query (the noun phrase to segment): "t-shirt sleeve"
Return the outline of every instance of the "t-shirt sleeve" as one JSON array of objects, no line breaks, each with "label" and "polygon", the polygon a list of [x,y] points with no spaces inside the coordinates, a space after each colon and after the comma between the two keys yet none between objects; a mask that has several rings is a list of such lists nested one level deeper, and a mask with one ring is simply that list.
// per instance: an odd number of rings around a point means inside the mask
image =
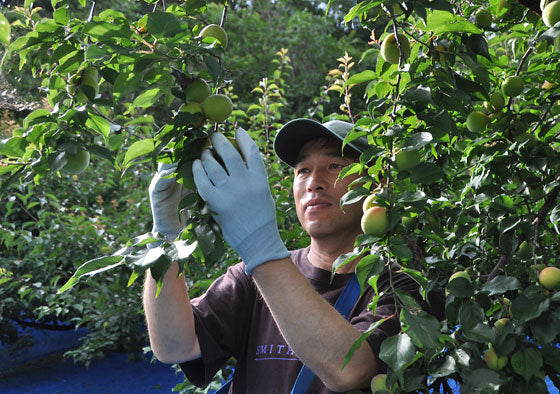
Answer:
[{"label": "t-shirt sleeve", "polygon": [[251,320],[252,308],[248,307],[254,304],[255,288],[250,279],[244,272],[243,264],[238,264],[229,268],[225,274],[216,280],[202,296],[196,298],[191,301],[195,322],[195,327],[201,351],[201,358],[179,364],[186,377],[192,384],[198,387],[205,387],[231,357],[237,357],[247,343],[247,337],[248,327]]}]

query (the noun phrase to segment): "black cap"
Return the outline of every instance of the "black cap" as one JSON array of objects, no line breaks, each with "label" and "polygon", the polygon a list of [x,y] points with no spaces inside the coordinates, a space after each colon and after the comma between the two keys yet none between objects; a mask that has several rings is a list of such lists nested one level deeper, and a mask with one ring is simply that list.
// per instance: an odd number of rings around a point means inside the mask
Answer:
[{"label": "black cap", "polygon": [[[338,120],[332,120],[322,124],[312,119],[307,119],[301,118],[292,120],[285,124],[278,132],[275,138],[273,147],[278,157],[287,164],[293,167],[298,159],[299,152],[303,145],[312,139],[330,136],[337,138],[342,142],[348,134],[355,126],[351,123]],[[367,137],[363,136],[356,139],[346,144],[344,148],[348,147],[360,154],[369,147]]]}]

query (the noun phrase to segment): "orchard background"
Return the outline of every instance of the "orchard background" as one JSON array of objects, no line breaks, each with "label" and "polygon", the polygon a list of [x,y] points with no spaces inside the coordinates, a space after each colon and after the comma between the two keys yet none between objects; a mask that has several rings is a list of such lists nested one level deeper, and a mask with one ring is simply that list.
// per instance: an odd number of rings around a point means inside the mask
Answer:
[{"label": "orchard background", "polygon": [[[147,343],[141,304],[141,275],[149,266],[159,280],[173,258],[185,267],[192,295],[199,294],[238,257],[224,243],[202,201],[194,194],[182,199],[181,208],[189,212],[188,226],[177,241],[148,254],[146,245],[153,241],[147,187],[158,161],[178,163],[179,181],[193,188],[190,166],[215,130],[229,134],[243,126],[260,145],[267,164],[282,237],[290,249],[307,244],[292,207],[290,172],[270,151],[276,129],[294,117],[349,120],[358,126],[347,140],[366,134],[371,146],[359,161],[340,174],[360,173],[362,177],[340,203],[359,202],[376,189],[378,203],[388,209],[389,231],[382,236],[360,235],[354,252],[340,257],[336,266],[368,253],[356,269],[361,283],[375,286],[377,276],[386,264],[396,261],[421,285],[423,292],[446,291],[446,318],[439,322],[403,293],[394,292],[395,303],[401,306],[402,333],[383,342],[380,356],[388,365],[389,386],[396,382],[396,392],[449,392],[456,382],[464,393],[548,393],[548,386],[560,388],[560,292],[539,282],[539,273],[547,266],[560,267],[560,86],[560,9],[543,1],[304,1],[161,1],[23,1],[0,5],[1,86],[0,151],[0,341],[23,347],[28,339],[18,334],[17,325],[62,328],[89,327],[89,332],[81,348],[66,355],[85,364],[116,349],[137,358]],[[233,101],[233,113],[223,123],[201,122],[201,116],[178,110],[185,102],[185,90],[195,76],[206,80],[214,93],[225,94]],[[207,24],[220,24],[228,34],[228,45],[198,35]],[[391,50],[379,51],[385,38],[397,31],[400,43]],[[71,164],[80,150],[90,161]],[[176,391],[196,392],[186,381]],[[503,86],[508,77],[520,77],[515,83]],[[380,180],[387,180],[386,188],[375,189]]]}]

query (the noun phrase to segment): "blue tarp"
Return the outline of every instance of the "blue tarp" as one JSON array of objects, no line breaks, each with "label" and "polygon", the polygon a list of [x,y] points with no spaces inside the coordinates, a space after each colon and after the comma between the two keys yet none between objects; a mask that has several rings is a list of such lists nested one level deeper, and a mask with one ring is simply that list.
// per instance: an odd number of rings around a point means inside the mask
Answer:
[{"label": "blue tarp", "polygon": [[100,360],[92,362],[88,368],[84,366],[62,358],[62,353],[79,345],[79,338],[85,334],[86,330],[70,330],[60,331],[25,328],[22,333],[29,334],[34,341],[34,346],[18,349],[8,346],[0,346],[0,393],[7,394],[39,393],[43,394],[66,393],[104,393],[108,394],[119,393],[171,393],[171,389],[183,381],[182,374],[175,374],[171,366],[157,362],[151,363],[147,361],[127,362],[127,355],[119,353],[112,353]]}]

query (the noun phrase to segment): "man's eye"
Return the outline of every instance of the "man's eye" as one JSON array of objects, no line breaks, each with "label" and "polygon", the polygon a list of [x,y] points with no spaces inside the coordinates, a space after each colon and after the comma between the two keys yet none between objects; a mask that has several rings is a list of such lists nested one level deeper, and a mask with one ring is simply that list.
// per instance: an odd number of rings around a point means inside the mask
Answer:
[{"label": "man's eye", "polygon": [[307,173],[309,170],[306,168],[300,168],[299,170],[298,168],[296,172],[298,175]]},{"label": "man's eye", "polygon": [[330,164],[331,168],[336,169],[341,169],[345,167],[343,164],[335,163]]}]

